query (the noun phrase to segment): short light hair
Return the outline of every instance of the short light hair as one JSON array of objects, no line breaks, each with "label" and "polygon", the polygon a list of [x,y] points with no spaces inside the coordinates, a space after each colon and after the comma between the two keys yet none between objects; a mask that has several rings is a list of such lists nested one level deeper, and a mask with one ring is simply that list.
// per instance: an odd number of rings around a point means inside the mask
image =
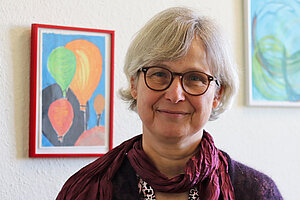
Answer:
[{"label": "short light hair", "polygon": [[223,93],[220,104],[216,108],[212,110],[209,120],[214,120],[218,118],[220,114],[229,109],[237,92],[239,83],[235,63],[228,44],[221,33],[221,32],[214,22],[206,17],[201,16],[196,12],[190,9],[182,7],[175,7],[164,10],[153,17],[136,35],[128,49],[125,60],[124,71],[127,77],[128,83],[128,87],[119,91],[123,100],[128,101],[131,109],[136,111],[136,99],[132,98],[131,91],[130,81],[132,77],[136,82],[138,78],[138,70],[143,67],[151,64],[166,61],[174,61],[179,59],[186,55],[193,40],[196,36],[200,38],[205,48],[209,65],[212,75],[216,77],[223,88]]}]

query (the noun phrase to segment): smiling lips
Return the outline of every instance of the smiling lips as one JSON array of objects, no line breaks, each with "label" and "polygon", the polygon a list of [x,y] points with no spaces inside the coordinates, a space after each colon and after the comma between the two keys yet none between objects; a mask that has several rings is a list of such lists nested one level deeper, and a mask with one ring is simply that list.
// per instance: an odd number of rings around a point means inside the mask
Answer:
[{"label": "smiling lips", "polygon": [[190,114],[190,113],[182,111],[176,111],[164,109],[156,109],[156,111],[165,115],[171,116],[174,117],[182,117]]}]

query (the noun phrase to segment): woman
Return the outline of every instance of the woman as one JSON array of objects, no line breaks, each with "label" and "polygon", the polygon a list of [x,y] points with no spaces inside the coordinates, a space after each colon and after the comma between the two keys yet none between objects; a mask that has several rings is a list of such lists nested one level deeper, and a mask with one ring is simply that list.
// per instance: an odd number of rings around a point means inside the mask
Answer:
[{"label": "woman", "polygon": [[209,20],[186,8],[170,8],[158,14],[143,27],[132,42],[127,52],[124,70],[129,82],[129,88],[121,91],[123,98],[130,102],[130,108],[138,113],[143,123],[143,134],[135,137],[123,143],[72,176],[66,183],[56,199],[128,199],[207,199],[211,200],[222,199],[283,199],[273,181],[267,176],[233,160],[224,152],[217,149],[214,145],[212,137],[203,129],[207,121],[217,119],[219,115],[229,108],[238,87],[237,73],[225,42],[216,26]]}]

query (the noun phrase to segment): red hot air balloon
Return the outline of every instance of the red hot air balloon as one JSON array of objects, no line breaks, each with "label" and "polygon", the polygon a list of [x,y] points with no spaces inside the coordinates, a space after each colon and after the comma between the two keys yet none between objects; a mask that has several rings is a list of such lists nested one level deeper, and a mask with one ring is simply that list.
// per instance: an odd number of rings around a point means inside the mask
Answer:
[{"label": "red hot air balloon", "polygon": [[71,126],[73,122],[74,113],[73,110],[72,106],[68,100],[66,99],[59,99],[50,104],[48,112],[49,119],[53,127],[57,134],[58,140],[62,142],[64,135],[67,133]]},{"label": "red hot air balloon", "polygon": [[93,128],[86,131],[79,137],[77,141],[74,145],[77,146],[104,146],[105,144],[105,127],[101,126],[97,126]]}]

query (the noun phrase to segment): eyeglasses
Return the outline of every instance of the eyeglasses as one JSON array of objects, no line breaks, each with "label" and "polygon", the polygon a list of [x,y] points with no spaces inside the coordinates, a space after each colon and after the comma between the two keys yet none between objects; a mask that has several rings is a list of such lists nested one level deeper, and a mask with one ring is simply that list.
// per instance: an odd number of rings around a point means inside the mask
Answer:
[{"label": "eyeglasses", "polygon": [[171,72],[170,70],[163,67],[157,66],[151,66],[149,67],[143,67],[138,71],[142,71],[144,73],[144,77],[145,83],[149,89],[156,91],[162,91],[168,89],[172,83],[174,79],[174,76],[179,76],[180,78],[181,85],[184,91],[189,94],[195,96],[199,96],[204,94],[208,89],[211,81],[215,81],[218,86],[219,86],[217,79],[212,76],[202,72],[196,71],[191,71],[183,73]]}]

